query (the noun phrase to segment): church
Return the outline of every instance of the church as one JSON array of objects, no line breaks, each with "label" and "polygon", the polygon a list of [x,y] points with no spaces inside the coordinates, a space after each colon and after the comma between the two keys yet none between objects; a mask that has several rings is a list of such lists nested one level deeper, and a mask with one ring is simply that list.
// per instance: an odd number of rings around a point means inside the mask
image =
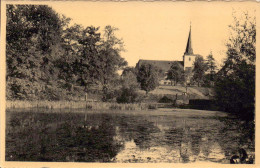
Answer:
[{"label": "church", "polygon": [[138,68],[143,64],[151,64],[155,66],[161,70],[164,75],[165,76],[160,77],[159,80],[159,84],[162,85],[170,85],[173,83],[169,80],[167,80],[167,73],[170,69],[173,63],[177,63],[185,70],[192,69],[196,56],[198,56],[198,54],[194,54],[193,51],[192,47],[191,34],[191,26],[190,28],[186,49],[183,56],[183,61],[175,61],[157,60],[146,60],[140,59],[136,65],[136,69],[140,69]]}]

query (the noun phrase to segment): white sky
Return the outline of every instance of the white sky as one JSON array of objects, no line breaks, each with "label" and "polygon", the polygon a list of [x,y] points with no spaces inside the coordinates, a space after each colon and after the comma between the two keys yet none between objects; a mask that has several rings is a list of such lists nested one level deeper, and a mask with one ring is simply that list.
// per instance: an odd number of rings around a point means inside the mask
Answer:
[{"label": "white sky", "polygon": [[104,26],[109,25],[120,28],[116,35],[124,40],[126,52],[122,52],[122,56],[127,60],[130,66],[134,66],[139,59],[168,60],[181,60],[186,46],[189,30],[190,22],[192,22],[192,43],[194,54],[200,54],[205,57],[212,51],[213,55],[219,64],[225,56],[225,42],[228,38],[229,32],[228,25],[232,23],[232,9],[238,12],[245,11],[251,11],[256,9],[256,3],[252,2],[240,2],[236,3],[226,2],[66,2],[62,2],[50,3],[55,11],[68,17],[72,18],[73,22],[85,26],[98,26],[103,30]]}]

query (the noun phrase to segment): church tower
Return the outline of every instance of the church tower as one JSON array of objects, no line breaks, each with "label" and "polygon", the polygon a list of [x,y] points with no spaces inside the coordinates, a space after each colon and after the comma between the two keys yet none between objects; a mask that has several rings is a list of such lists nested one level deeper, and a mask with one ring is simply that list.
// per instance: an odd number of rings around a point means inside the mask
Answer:
[{"label": "church tower", "polygon": [[196,56],[197,55],[194,55],[192,47],[191,34],[191,26],[190,24],[190,28],[187,44],[186,49],[183,57],[184,69],[184,70],[189,69],[191,69],[195,60]]}]

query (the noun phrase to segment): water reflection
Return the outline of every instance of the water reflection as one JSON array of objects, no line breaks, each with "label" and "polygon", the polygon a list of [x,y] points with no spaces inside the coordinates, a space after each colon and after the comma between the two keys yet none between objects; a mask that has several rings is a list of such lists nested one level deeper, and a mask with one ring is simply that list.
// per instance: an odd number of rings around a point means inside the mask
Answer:
[{"label": "water reflection", "polygon": [[177,115],[157,115],[137,114],[115,113],[111,112],[99,113],[51,113],[15,112],[9,111],[7,117],[6,142],[6,160],[19,161],[64,161],[87,162],[165,162],[184,163],[202,161],[206,161],[222,163],[228,163],[229,159],[241,145],[249,151],[254,151],[254,146],[252,147],[252,142],[247,141],[243,141],[237,137],[243,137],[243,132],[239,132],[239,123],[234,124],[228,117],[214,117],[214,115],[205,117],[185,117]]}]

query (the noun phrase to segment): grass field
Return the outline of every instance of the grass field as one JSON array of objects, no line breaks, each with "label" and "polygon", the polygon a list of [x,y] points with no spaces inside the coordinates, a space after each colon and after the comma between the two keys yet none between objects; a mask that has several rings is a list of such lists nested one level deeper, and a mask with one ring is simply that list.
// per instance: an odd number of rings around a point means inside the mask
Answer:
[{"label": "grass field", "polygon": [[[187,88],[187,92],[191,98],[196,99],[208,99],[212,97],[213,95],[213,90],[210,88],[200,87],[192,86]],[[158,95],[182,95],[185,91],[186,93],[186,88],[182,86],[178,85],[179,86],[160,86],[154,90],[150,92],[149,93],[149,94]],[[145,92],[140,90],[139,92],[143,93],[144,94]]]},{"label": "grass field", "polygon": [[28,108],[47,109],[80,109],[99,110],[107,110],[111,109],[116,110],[144,110],[148,109],[151,105],[142,103],[130,104],[123,104],[104,102],[97,102],[91,101],[93,102],[83,101],[6,101],[6,108],[9,109],[15,109]]}]

